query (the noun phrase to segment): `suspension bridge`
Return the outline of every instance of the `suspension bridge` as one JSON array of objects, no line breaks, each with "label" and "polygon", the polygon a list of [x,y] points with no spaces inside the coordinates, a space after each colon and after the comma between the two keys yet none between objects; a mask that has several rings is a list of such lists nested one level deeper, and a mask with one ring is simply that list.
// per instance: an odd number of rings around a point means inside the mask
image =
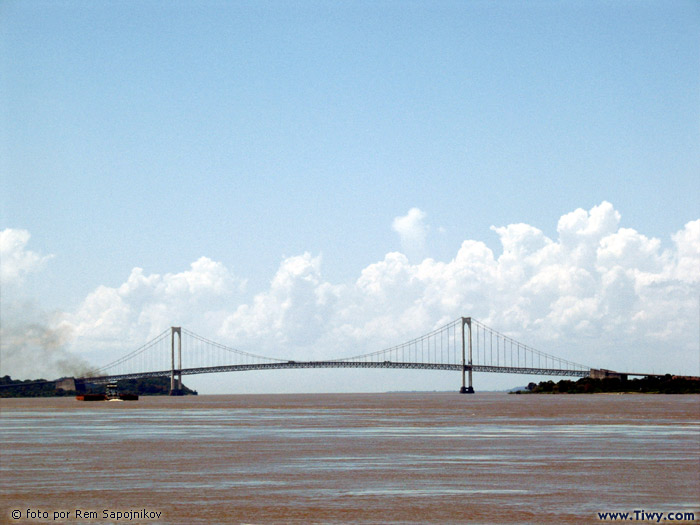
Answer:
[{"label": "suspension bridge", "polygon": [[370,353],[333,359],[303,361],[262,356],[237,349],[212,341],[181,327],[171,327],[137,349],[102,367],[93,376],[81,378],[85,382],[102,383],[128,379],[169,376],[171,381],[171,395],[180,395],[183,375],[259,370],[306,368],[366,368],[444,370],[460,372],[462,381],[460,393],[474,393],[472,376],[473,372],[506,373],[553,376],[594,377],[644,375],[649,374],[622,374],[606,370],[598,370],[537,350],[495,330],[470,317],[462,317],[431,332],[401,344]]}]

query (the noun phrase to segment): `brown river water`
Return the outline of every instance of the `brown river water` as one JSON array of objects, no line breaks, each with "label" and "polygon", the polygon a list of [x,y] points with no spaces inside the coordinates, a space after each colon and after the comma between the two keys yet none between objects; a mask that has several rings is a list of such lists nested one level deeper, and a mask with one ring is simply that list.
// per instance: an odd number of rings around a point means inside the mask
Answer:
[{"label": "brown river water", "polygon": [[5,523],[580,523],[604,523],[598,512],[630,512],[629,521],[640,521],[648,513],[664,512],[663,522],[693,512],[692,523],[700,523],[700,396],[628,395],[543,395],[400,393],[395,394],[253,395],[142,398],[135,402],[80,402],[70,398],[0,400],[0,522]]}]

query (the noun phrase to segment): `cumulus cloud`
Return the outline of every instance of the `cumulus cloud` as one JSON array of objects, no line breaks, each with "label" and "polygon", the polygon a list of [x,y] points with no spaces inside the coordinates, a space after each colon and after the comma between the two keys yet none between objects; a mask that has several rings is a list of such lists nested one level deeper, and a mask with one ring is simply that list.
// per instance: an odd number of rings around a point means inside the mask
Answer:
[{"label": "cumulus cloud", "polygon": [[428,231],[428,227],[425,223],[427,213],[415,207],[410,209],[406,215],[394,218],[392,225],[392,229],[399,234],[402,248],[406,254],[412,257],[418,257],[424,255],[425,249],[425,245]]},{"label": "cumulus cloud", "polygon": [[0,283],[5,286],[10,285],[17,285],[21,284],[27,274],[40,270],[44,263],[52,257],[50,256],[42,256],[25,248],[31,237],[28,231],[20,229],[12,229],[8,228],[0,231]]},{"label": "cumulus cloud", "polygon": [[246,345],[267,346],[271,351],[270,342],[275,347],[308,347],[318,340],[332,316],[337,300],[342,288],[323,282],[321,275],[321,258],[305,254],[284,259],[271,283],[269,290],[256,295],[250,304],[242,304],[229,316],[225,319],[220,333],[230,339]]},{"label": "cumulus cloud", "polygon": [[157,274],[146,274],[142,268],[134,268],[126,281],[118,287],[100,286],[90,293],[75,312],[66,313],[59,324],[62,329],[69,329],[84,346],[88,341],[91,348],[108,347],[134,341],[144,341],[172,325],[196,325],[202,329],[208,329],[217,325],[226,314],[226,310],[244,285],[244,281],[234,276],[222,263],[213,261],[205,256],[190,264],[190,269],[179,273]]}]

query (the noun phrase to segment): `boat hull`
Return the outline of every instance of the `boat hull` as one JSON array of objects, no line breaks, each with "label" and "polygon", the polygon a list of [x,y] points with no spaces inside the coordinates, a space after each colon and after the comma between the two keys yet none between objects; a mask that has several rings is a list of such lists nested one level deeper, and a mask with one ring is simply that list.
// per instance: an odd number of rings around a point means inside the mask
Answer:
[{"label": "boat hull", "polygon": [[108,397],[104,394],[80,394],[76,396],[76,399],[80,401],[105,401]]},{"label": "boat hull", "polygon": [[80,394],[76,396],[76,400],[83,401],[134,401],[139,399],[139,395],[135,394],[124,393],[116,396],[108,396],[105,394]]}]

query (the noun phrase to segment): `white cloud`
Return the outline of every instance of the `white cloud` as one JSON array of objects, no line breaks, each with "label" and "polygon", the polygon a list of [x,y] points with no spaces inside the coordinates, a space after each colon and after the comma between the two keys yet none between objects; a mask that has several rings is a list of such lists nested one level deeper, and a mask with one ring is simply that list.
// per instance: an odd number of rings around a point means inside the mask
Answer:
[{"label": "white cloud", "polygon": [[[307,253],[283,259],[268,288],[243,301],[242,282],[221,263],[202,257],[187,270],[176,274],[147,274],[137,267],[120,287],[97,287],[75,312],[67,313],[56,326],[74,335],[73,349],[95,358],[91,348],[103,352],[98,365],[134,348],[171,325],[183,325],[211,339],[255,353],[293,359],[329,358],[377,350],[410,339],[462,316],[471,316],[534,347],[584,364],[621,370],[699,373],[697,332],[700,288],[700,219],[690,222],[672,236],[669,247],[630,228],[620,227],[621,215],[606,201],[588,211],[577,210],[559,219],[557,239],[548,238],[540,229],[522,223],[493,228],[501,240],[502,252],[497,255],[481,241],[465,240],[451,261],[411,261],[406,255],[394,252],[361,270],[355,282],[334,285],[323,278],[321,257]],[[392,226],[405,234],[423,231],[424,214],[417,209]]]},{"label": "white cloud", "polygon": [[700,283],[700,255],[700,219],[694,221],[688,222],[683,229],[672,236],[672,238],[676,246],[674,271],[673,276],[680,281],[688,283],[696,284]]},{"label": "white cloud", "polygon": [[226,310],[232,302],[236,302],[244,281],[237,278],[222,264],[204,256],[191,264],[190,270],[172,274],[145,274],[142,268],[134,268],[125,283],[115,288],[100,286],[88,295],[76,311],[64,315],[59,327],[70,329],[75,336],[79,348],[106,348],[116,345],[133,344],[137,341],[144,342],[172,325],[194,325],[201,329],[212,329],[226,314]]},{"label": "white cloud", "polygon": [[418,257],[423,255],[425,251],[425,245],[428,231],[428,227],[424,222],[428,214],[415,207],[410,209],[406,215],[394,218],[392,225],[392,229],[399,234],[402,248],[410,257]]},{"label": "white cloud", "polygon": [[321,259],[306,253],[300,256],[291,257],[283,260],[271,283],[270,289],[255,296],[251,304],[242,304],[230,315],[224,321],[220,334],[246,345],[254,345],[258,348],[263,347],[280,354],[280,344],[288,347],[305,346],[313,346],[323,332],[331,317],[341,287],[335,287],[323,281],[320,273]]},{"label": "white cloud", "polygon": [[3,286],[8,285],[17,285],[21,284],[27,274],[40,270],[46,261],[53,256],[42,256],[25,248],[31,236],[28,231],[20,229],[12,229],[8,228],[0,231],[0,282]]}]

